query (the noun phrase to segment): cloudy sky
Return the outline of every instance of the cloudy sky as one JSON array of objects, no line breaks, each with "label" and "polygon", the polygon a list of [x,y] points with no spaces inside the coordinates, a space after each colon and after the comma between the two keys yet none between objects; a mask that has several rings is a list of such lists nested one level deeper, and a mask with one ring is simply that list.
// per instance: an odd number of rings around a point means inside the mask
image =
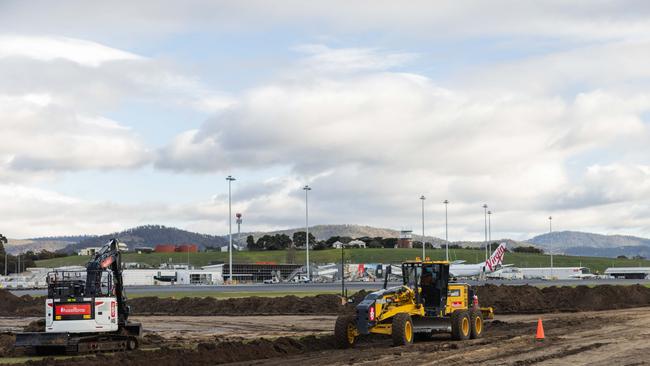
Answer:
[{"label": "cloudy sky", "polygon": [[483,202],[492,209],[493,236],[523,239],[547,231],[549,214],[556,229],[650,236],[650,4],[645,1],[432,1],[410,2],[366,1],[278,2],[160,1],[119,2],[1,0],[0,6],[0,232],[11,238],[69,234],[101,234],[143,224],[163,224],[206,233],[227,233],[227,175],[233,175],[233,210],[244,213],[243,231],[295,227],[304,224],[304,184],[310,184],[310,221],[314,224],[357,224],[420,230],[420,195],[425,195],[426,234],[444,237],[444,199],[449,199],[450,240],[480,240],[483,236]]}]

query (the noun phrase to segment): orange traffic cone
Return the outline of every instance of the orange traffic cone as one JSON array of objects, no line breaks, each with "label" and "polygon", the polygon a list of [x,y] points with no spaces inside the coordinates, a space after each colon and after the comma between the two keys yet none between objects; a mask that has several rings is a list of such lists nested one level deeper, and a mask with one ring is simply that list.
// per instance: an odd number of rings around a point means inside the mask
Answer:
[{"label": "orange traffic cone", "polygon": [[536,340],[544,340],[545,336],[544,334],[544,330],[541,317],[540,319],[539,317],[538,322],[536,336]]}]

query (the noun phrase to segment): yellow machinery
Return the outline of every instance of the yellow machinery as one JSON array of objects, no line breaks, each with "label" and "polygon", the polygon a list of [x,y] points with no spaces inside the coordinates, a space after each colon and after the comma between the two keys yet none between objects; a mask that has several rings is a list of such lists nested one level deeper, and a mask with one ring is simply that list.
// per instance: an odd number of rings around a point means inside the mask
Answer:
[{"label": "yellow machinery", "polygon": [[417,260],[402,263],[403,285],[386,289],[388,274],[387,272],[383,289],[369,294],[356,306],[356,315],[343,315],[338,317],[335,326],[335,336],[337,344],[341,349],[353,346],[358,336],[372,333],[390,335],[395,346],[412,344],[415,338],[430,338],[433,334],[442,332],[451,333],[452,338],[458,340],[481,337],[484,329],[484,319],[492,319],[494,315],[492,308],[480,308],[477,297],[470,286],[464,283],[450,283],[449,262],[444,261]]}]

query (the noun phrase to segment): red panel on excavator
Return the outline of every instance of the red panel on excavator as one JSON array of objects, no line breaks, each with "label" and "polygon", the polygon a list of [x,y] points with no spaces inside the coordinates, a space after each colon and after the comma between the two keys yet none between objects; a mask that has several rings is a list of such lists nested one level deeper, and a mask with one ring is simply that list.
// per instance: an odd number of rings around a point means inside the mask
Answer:
[{"label": "red panel on excavator", "polygon": [[91,303],[73,303],[71,304],[55,304],[55,316],[76,316],[91,315]]}]

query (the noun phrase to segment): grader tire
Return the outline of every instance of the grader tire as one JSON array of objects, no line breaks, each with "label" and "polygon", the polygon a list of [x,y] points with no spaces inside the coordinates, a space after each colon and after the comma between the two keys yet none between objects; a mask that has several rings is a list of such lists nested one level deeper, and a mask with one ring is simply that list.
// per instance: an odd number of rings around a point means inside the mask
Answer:
[{"label": "grader tire", "polygon": [[410,315],[406,313],[399,313],[394,316],[392,322],[392,332],[393,345],[395,346],[412,345],[414,338],[414,334],[413,323]]},{"label": "grader tire", "polygon": [[471,325],[470,338],[473,339],[481,338],[483,334],[484,328],[484,324],[482,312],[478,309],[474,309],[470,311],[470,323]]},{"label": "grader tire", "polygon": [[336,346],[339,348],[344,349],[349,348],[353,346],[356,340],[355,334],[356,330],[356,316],[339,316],[336,321],[334,333]]},{"label": "grader tire", "polygon": [[466,340],[470,337],[471,331],[471,326],[470,317],[468,312],[464,310],[460,310],[452,313],[451,317],[452,333],[452,339],[457,340]]}]

